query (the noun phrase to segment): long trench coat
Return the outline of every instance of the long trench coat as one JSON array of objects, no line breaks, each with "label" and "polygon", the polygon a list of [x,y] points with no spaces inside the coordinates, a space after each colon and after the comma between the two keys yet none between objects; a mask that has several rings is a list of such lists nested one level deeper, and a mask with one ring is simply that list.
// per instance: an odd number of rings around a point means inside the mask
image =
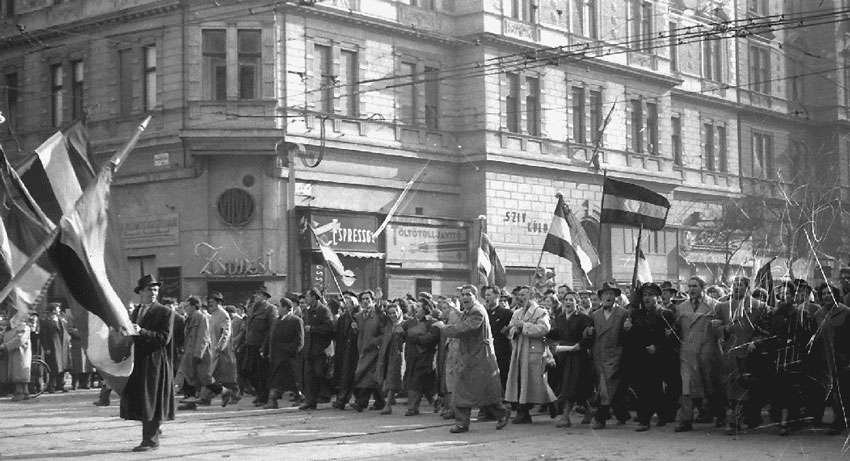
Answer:
[{"label": "long trench coat", "polygon": [[122,395],[119,417],[130,420],[151,421],[174,420],[174,399],[173,370],[171,360],[171,343],[173,335],[174,312],[169,308],[154,302],[141,319],[137,317],[139,313],[138,308],[131,319],[140,326],[141,330],[134,338],[134,367]]},{"label": "long trench coat", "polygon": [[50,313],[40,320],[39,331],[40,342],[43,351],[44,359],[54,374],[64,372],[67,367],[67,352],[64,346],[64,339],[65,331],[62,320],[59,316],[54,316]]},{"label": "long trench coat", "polygon": [[197,387],[208,385],[213,383],[211,364],[212,359],[209,320],[209,315],[201,308],[190,313],[186,321],[184,343],[184,353],[182,357],[181,369],[186,380],[190,385]]},{"label": "long trench coat", "polygon": [[303,320],[290,312],[275,321],[270,331],[269,348],[269,359],[270,367],[269,388],[280,392],[291,391],[296,392],[301,386],[300,376],[297,372],[299,365],[296,358],[305,346]]},{"label": "long trench coat", "polygon": [[212,372],[213,379],[217,382],[224,384],[232,384],[236,383],[236,360],[231,340],[232,336],[231,321],[229,316],[225,310],[220,306],[208,316],[211,351],[210,368]]},{"label": "long trench coat", "polygon": [[512,348],[510,365],[505,393],[505,400],[511,402],[540,404],[553,402],[557,399],[549,386],[543,356],[545,347],[544,338],[551,328],[548,311],[532,302],[527,308],[520,308],[514,311],[511,323],[522,322],[522,328],[521,333],[516,326],[509,328],[509,335],[512,339]]},{"label": "long trench coat", "polygon": [[711,325],[711,320],[717,318],[716,303],[713,299],[703,296],[697,306],[690,300],[686,301],[679,305],[677,311],[677,324],[681,341],[680,358],[680,369],[682,381],[682,395],[694,398],[701,397],[719,392],[721,367],[720,360],[720,349],[718,342],[722,329]]},{"label": "long trench coat", "polygon": [[600,405],[610,405],[621,385],[623,377],[622,366],[623,347],[625,336],[624,323],[628,315],[626,310],[618,306],[613,306],[609,319],[605,318],[604,309],[598,309],[591,314],[594,332],[591,354],[597,381],[597,388]]},{"label": "long trench coat", "polygon": [[354,378],[354,388],[371,389],[376,389],[381,388],[377,379],[377,363],[379,358],[381,346],[383,342],[384,327],[384,319],[382,315],[378,313],[373,312],[371,313],[362,313],[357,317],[358,329],[358,360]]},{"label": "long trench coat", "polygon": [[31,363],[32,355],[30,337],[30,326],[24,321],[22,322],[13,322],[17,324],[12,328],[8,329],[3,335],[0,347],[6,351],[6,355],[3,359],[7,368],[1,372],[5,375],[5,382],[14,383],[29,383],[31,378]]},{"label": "long trench coat", "polygon": [[334,342],[335,347],[334,364],[334,374],[336,391],[340,394],[347,394],[353,390],[354,378],[355,371],[358,363],[358,350],[357,346],[358,332],[356,317],[351,313],[345,312],[336,320]]},{"label": "long trench coat", "polygon": [[[456,373],[452,386],[452,405],[462,408],[480,407],[500,403],[502,399],[502,391],[489,321],[485,308],[477,302],[461,313],[457,321],[448,324],[441,329],[447,338],[457,338],[457,360],[452,364]],[[447,361],[451,360],[455,358],[450,356]]]},{"label": "long trench coat", "polygon": [[402,364],[404,341],[404,330],[396,331],[402,327],[401,324],[395,325],[388,323],[385,328],[381,346],[376,366],[376,378],[383,392],[394,391],[398,391],[402,389]]},{"label": "long trench coat", "polygon": [[[457,338],[449,337],[444,329],[440,333],[440,342],[438,346],[436,364],[436,368],[439,384],[439,391],[442,396],[453,392],[460,371],[459,354],[459,341]],[[459,321],[461,317],[461,312],[453,308],[446,314],[445,323],[448,325],[452,325]]]}]

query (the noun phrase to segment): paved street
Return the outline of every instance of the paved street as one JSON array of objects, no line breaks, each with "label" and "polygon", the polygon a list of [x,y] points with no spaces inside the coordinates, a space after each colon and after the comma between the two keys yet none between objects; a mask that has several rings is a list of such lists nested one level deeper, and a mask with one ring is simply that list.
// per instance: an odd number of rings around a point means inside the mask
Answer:
[{"label": "paved street", "polygon": [[192,413],[180,412],[176,420],[165,425],[159,451],[142,454],[129,452],[140,440],[140,424],[119,419],[117,406],[98,408],[90,404],[96,397],[94,390],[67,394],[46,395],[22,404],[0,399],[0,458],[7,459],[134,459],[315,459],[377,459],[392,456],[401,459],[563,459],[587,461],[604,460],[710,459],[715,461],[800,460],[846,459],[841,453],[843,437],[828,437],[814,430],[783,439],[769,431],[729,438],[717,430],[673,434],[672,427],[656,428],[645,434],[635,433],[632,425],[593,432],[587,425],[566,430],[556,429],[547,416],[538,416],[532,426],[508,426],[504,431],[496,431],[494,423],[473,424],[471,433],[457,435],[448,434],[449,423],[430,413],[417,417],[404,417],[402,407],[393,416],[381,416],[372,411],[357,414],[352,411],[339,412],[324,405],[317,411],[305,413],[293,408],[274,410],[256,410],[244,399],[236,408],[206,407]]}]

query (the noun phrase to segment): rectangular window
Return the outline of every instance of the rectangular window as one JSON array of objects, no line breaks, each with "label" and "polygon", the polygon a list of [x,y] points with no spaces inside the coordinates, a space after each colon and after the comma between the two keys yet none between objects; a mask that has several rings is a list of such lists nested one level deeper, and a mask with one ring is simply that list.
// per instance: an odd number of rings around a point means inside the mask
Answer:
[{"label": "rectangular window", "polygon": [[18,73],[10,73],[5,75],[6,95],[6,106],[8,123],[14,127],[14,122],[17,116],[19,92],[19,88]]},{"label": "rectangular window", "polygon": [[643,115],[642,100],[632,100],[631,103],[631,139],[631,151],[638,153],[643,153],[644,150],[643,145],[643,134],[644,130],[643,121]]},{"label": "rectangular window", "polygon": [[656,155],[658,154],[658,116],[657,105],[654,103],[646,103],[647,113],[646,127],[648,139],[648,147],[649,153]]},{"label": "rectangular window", "polygon": [[703,40],[703,78],[719,82],[723,81],[722,56],[722,43],[720,39],[714,38]]},{"label": "rectangular window", "polygon": [[670,65],[670,72],[676,72],[679,70],[678,61],[678,44],[679,40],[677,31],[678,25],[676,22],[669,22],[668,28],[669,32],[668,43],[669,43]]},{"label": "rectangular window", "polygon": [[541,132],[540,127],[540,87],[538,78],[532,77],[527,77],[526,80],[527,93],[526,98],[526,132],[531,135],[535,136],[539,136]]},{"label": "rectangular window", "polygon": [[728,172],[727,157],[727,150],[726,127],[721,125],[715,127],[717,138],[717,170],[721,172]]},{"label": "rectangular window", "polygon": [[226,44],[226,35],[225,30],[221,29],[202,30],[202,46],[203,68],[202,81],[204,93],[204,98],[208,100],[225,100],[227,96]]},{"label": "rectangular window", "polygon": [[577,143],[586,143],[585,134],[585,120],[586,116],[585,107],[585,91],[583,87],[577,87],[573,86],[571,90],[572,104],[573,141]]},{"label": "rectangular window", "polygon": [[261,77],[261,31],[257,30],[237,30],[238,85],[239,91],[238,95],[239,99],[260,99]]},{"label": "rectangular window", "polygon": [[149,111],[156,107],[157,103],[157,50],[155,45],[151,45],[143,48],[144,64],[144,110]]},{"label": "rectangular window", "polygon": [[631,25],[631,38],[629,41],[632,49],[651,53],[653,29],[653,15],[651,2],[640,0],[631,0],[630,5],[631,15],[630,19]]},{"label": "rectangular window", "polygon": [[680,116],[673,116],[671,119],[671,142],[672,158],[675,165],[682,166],[682,143],[681,120]]},{"label": "rectangular window", "polygon": [[508,0],[511,11],[509,16],[514,19],[531,23],[534,19],[533,13],[537,5],[532,5],[532,0]]},{"label": "rectangular window", "polygon": [[426,66],[424,70],[425,82],[425,120],[427,128],[434,130],[439,128],[438,122],[439,112],[439,70],[434,67],[430,67]]},{"label": "rectangular window", "polygon": [[770,56],[769,49],[751,45],[749,58],[750,60],[750,73],[749,78],[751,90],[757,93],[768,95],[771,93],[770,70]]},{"label": "rectangular window", "polygon": [[84,105],[84,65],[82,61],[73,61],[71,64],[73,74],[72,85],[72,119],[75,119],[83,117]]},{"label": "rectangular window", "polygon": [[571,29],[572,33],[578,35],[590,38],[598,38],[597,27],[597,11],[596,0],[572,0],[571,5],[572,9],[571,14],[572,19],[571,24]]},{"label": "rectangular window", "polygon": [[590,122],[590,132],[592,137],[592,141],[594,145],[598,143],[601,147],[602,143],[602,131],[603,118],[602,111],[603,109],[602,92],[592,90],[589,92],[590,114],[589,120]]},{"label": "rectangular window", "polygon": [[507,73],[506,76],[507,90],[508,92],[505,99],[506,113],[506,127],[509,132],[519,133],[520,129],[520,84],[519,75],[514,73]]},{"label": "rectangular window", "polygon": [[339,106],[343,111],[344,115],[355,117],[359,114],[359,99],[357,93],[358,88],[357,84],[358,76],[358,57],[357,52],[348,50],[340,50],[340,74],[339,78],[340,82],[340,95]]},{"label": "rectangular window", "polygon": [[333,113],[334,107],[333,101],[335,76],[333,74],[333,61],[332,50],[330,46],[322,45],[315,45],[314,50],[314,58],[318,79],[314,80],[320,95],[319,111],[326,113]]},{"label": "rectangular window", "polygon": [[753,132],[752,139],[752,146],[754,165],[754,177],[765,179],[773,177],[773,147],[772,136],[764,133],[757,132]]},{"label": "rectangular window", "polygon": [[709,123],[704,123],[704,153],[703,157],[704,161],[703,169],[710,171],[715,171],[715,155],[714,148],[715,150],[714,137],[714,126]]},{"label": "rectangular window", "polygon": [[63,91],[64,73],[62,64],[56,64],[51,66],[51,105],[52,123],[55,128],[61,125],[63,121]]},{"label": "rectangular window", "polygon": [[118,85],[119,95],[119,113],[123,116],[131,114],[133,110],[133,78],[134,74],[133,70],[132,53],[132,49],[124,49],[118,51],[119,80]]},{"label": "rectangular window", "polygon": [[409,63],[403,62],[400,67],[401,79],[399,87],[399,118],[403,123],[410,124],[415,124],[417,120],[417,86],[416,81],[418,77],[415,63]]}]

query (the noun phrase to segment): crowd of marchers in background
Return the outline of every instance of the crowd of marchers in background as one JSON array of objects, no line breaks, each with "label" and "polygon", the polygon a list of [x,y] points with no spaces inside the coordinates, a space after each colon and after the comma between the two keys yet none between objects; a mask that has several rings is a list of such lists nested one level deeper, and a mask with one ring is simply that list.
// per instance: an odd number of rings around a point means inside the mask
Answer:
[{"label": "crowd of marchers in background", "polygon": [[[603,430],[611,419],[619,426],[635,419],[637,432],[671,424],[676,432],[691,431],[695,424],[714,425],[732,435],[747,430],[771,430],[785,436],[796,429],[824,427],[826,433],[841,433],[847,426],[844,409],[850,386],[850,269],[841,270],[841,288],[822,282],[813,287],[802,279],[779,281],[773,294],[752,287],[748,277],[734,277],[729,288],[709,285],[695,276],[681,289],[669,282],[644,284],[626,294],[615,283],[605,283],[596,290],[574,290],[565,284],[542,292],[535,287],[519,286],[510,291],[490,286],[463,286],[454,297],[423,293],[387,300],[378,289],[325,296],[315,289],[274,300],[265,288],[258,289],[246,303],[231,306],[218,291],[184,300],[161,299],[174,313],[173,336],[169,345],[180,411],[193,411],[218,399],[224,407],[250,397],[254,406],[272,410],[288,403],[306,412],[326,403],[337,410],[374,411],[387,415],[399,410],[411,417],[430,411],[457,422],[451,432],[467,432],[472,408],[479,408],[478,421],[497,421],[497,425],[532,423],[532,415],[550,417],[558,428],[580,424]],[[87,365],[68,311],[54,302],[41,317],[16,315],[0,319],[0,390],[16,400],[25,400],[31,353],[39,353],[58,372],[48,391],[65,391],[92,386],[98,375]],[[109,388],[104,386],[95,405],[110,405]]]}]

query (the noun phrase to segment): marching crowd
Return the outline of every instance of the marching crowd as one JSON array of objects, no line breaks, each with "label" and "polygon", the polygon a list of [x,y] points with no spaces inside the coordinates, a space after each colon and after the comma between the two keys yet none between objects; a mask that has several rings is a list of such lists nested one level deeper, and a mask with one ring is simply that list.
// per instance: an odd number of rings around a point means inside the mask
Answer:
[{"label": "marching crowd", "polygon": [[[478,420],[493,420],[501,430],[512,413],[512,424],[531,423],[535,407],[552,416],[557,427],[570,427],[576,414],[595,429],[604,429],[612,417],[622,426],[636,414],[637,431],[649,430],[654,415],[657,427],[675,422],[675,432],[690,431],[697,422],[722,427],[730,434],[771,424],[783,435],[802,427],[827,425],[827,433],[840,433],[847,427],[843,395],[850,396],[850,312],[844,301],[850,297],[850,269],[841,271],[842,288],[822,282],[815,287],[800,279],[780,282],[773,294],[753,287],[747,277],[735,277],[730,288],[707,285],[698,277],[689,278],[684,292],[669,282],[644,284],[628,297],[613,283],[605,283],[596,291],[575,291],[565,285],[542,292],[526,285],[508,291],[495,287],[463,286],[455,297],[425,294],[385,300],[380,291],[348,292],[327,299],[316,289],[275,301],[262,287],[243,306],[227,305],[221,293],[211,292],[204,300],[193,295],[180,304],[171,298],[155,303],[159,285],[150,275],[140,280],[137,291],[147,296],[130,315],[140,326],[136,365],[142,381],[131,378],[124,395],[151,392],[150,380],[163,381],[183,394],[178,410],[190,411],[219,398],[224,407],[250,395],[254,406],[277,409],[284,397],[307,411],[324,402],[339,410],[394,412],[398,397],[406,397],[405,416],[419,416],[424,400],[445,418],[457,421],[451,432],[469,431],[471,408],[479,408]],[[21,319],[13,317],[11,329],[7,320],[0,354],[11,364]],[[157,371],[140,362],[146,353],[139,344],[159,344],[167,352],[157,361],[174,363]],[[49,329],[64,324],[56,319],[58,306],[52,305],[39,325],[42,344]],[[174,400],[156,409],[155,420],[173,418]],[[163,333],[158,333],[151,313],[162,305]],[[122,398],[122,417],[133,419],[133,404]],[[88,371],[75,374],[80,387],[88,386]],[[96,405],[109,405],[109,390],[105,387]],[[162,369],[173,375],[163,379]]]}]

